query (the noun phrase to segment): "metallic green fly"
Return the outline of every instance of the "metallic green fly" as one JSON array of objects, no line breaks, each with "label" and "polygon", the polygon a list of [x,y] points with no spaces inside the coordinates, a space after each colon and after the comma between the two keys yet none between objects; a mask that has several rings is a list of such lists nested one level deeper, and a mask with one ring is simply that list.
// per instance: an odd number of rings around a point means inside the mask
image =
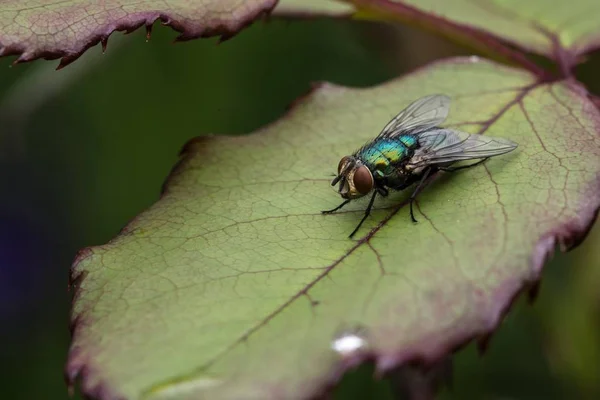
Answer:
[{"label": "metallic green fly", "polygon": [[[337,175],[330,184],[334,186],[339,182],[338,192],[345,201],[336,208],[321,212],[327,214],[337,211],[353,200],[373,193],[363,217],[349,237],[354,235],[369,215],[377,194],[387,197],[390,189],[401,191],[418,182],[417,186],[410,197],[410,215],[413,222],[417,222],[413,212],[413,203],[418,192],[428,176],[438,171],[452,172],[484,163],[488,158],[510,152],[516,148],[517,144],[507,139],[467,133],[438,126],[445,120],[449,112],[450,98],[444,95],[431,95],[415,101],[402,111],[387,124],[376,138],[366,144],[350,156],[344,156],[339,163]],[[450,167],[453,163],[473,159],[482,159],[472,164],[455,167]]]}]

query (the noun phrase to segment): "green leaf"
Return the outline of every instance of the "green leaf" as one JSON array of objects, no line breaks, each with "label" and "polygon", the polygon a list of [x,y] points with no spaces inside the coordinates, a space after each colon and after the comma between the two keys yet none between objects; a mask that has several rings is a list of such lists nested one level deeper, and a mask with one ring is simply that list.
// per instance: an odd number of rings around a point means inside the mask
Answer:
[{"label": "green leaf", "polygon": [[[600,47],[600,2],[593,0],[556,1],[551,4],[546,0],[499,0],[477,1],[454,0],[436,1],[410,0],[406,1],[392,0],[341,0],[349,5],[354,5],[354,12],[349,9],[343,9],[339,0],[319,2],[318,7],[296,0],[282,0],[286,7],[286,14],[325,15],[350,15],[354,13],[358,18],[379,19],[394,19],[413,24],[421,25],[479,47],[486,47],[507,57],[513,57],[533,70],[535,66],[508,48],[503,48],[503,41],[525,50],[555,59],[566,71],[582,60],[581,55]],[[274,13],[280,13],[279,6]]]},{"label": "green leaf", "polygon": [[[322,84],[280,120],[249,136],[199,138],[189,143],[165,187],[161,200],[134,220],[111,243],[82,251],[72,270],[76,292],[73,311],[74,335],[66,372],[72,382],[80,376],[83,392],[96,398],[238,399],[243,398],[309,398],[335,382],[343,371],[370,357],[381,372],[415,359],[433,362],[472,338],[485,338],[497,327],[515,295],[537,282],[544,261],[558,243],[566,250],[583,238],[600,204],[600,115],[582,87],[570,81],[541,84],[529,73],[475,58],[439,62],[407,76],[372,88],[361,89]],[[376,203],[376,209],[353,240],[346,238],[363,214],[365,202],[358,202],[339,214],[323,215],[319,211],[336,206],[341,200],[329,183],[340,158],[375,136],[390,118],[414,99],[433,93],[446,93],[453,99],[447,126],[513,139],[520,145],[514,152],[489,160],[485,165],[452,174],[442,174],[418,197],[417,224],[411,223],[405,201],[410,190]],[[336,338],[353,334],[361,338],[355,351],[336,351]]]},{"label": "green leaf", "polygon": [[[494,38],[499,38],[523,49],[543,55],[556,60],[567,70],[580,61],[579,56],[600,46],[600,21],[597,17],[600,13],[600,2],[593,0],[556,1],[551,4],[546,0],[532,0],[525,2],[517,0],[500,0],[478,1],[451,0],[442,2],[414,0],[405,1],[389,0],[348,0],[363,8],[380,12],[406,20],[427,25],[439,31],[483,42],[498,51]],[[489,34],[487,38],[479,35],[477,31]]]},{"label": "green leaf", "polygon": [[192,2],[184,0],[151,1],[127,0],[112,0],[92,3],[82,0],[37,0],[25,2],[21,0],[0,0],[0,55],[19,55],[17,62],[30,61],[39,58],[53,59],[62,58],[59,69],[77,59],[84,51],[101,42],[105,48],[109,36],[116,30],[130,32],[146,25],[149,37],[152,24],[158,19],[181,33],[177,40],[186,40],[203,36],[219,36],[227,38],[232,36],[263,13],[270,11],[278,0],[203,0]]}]

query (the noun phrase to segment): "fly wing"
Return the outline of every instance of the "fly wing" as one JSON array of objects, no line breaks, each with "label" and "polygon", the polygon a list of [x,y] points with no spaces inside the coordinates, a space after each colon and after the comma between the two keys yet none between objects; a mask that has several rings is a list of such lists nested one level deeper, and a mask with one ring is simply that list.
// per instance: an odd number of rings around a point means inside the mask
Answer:
[{"label": "fly wing", "polygon": [[385,126],[377,138],[386,138],[393,137],[406,132],[417,133],[437,126],[443,122],[447,117],[450,105],[450,97],[443,95],[437,94],[424,97],[412,103],[403,110]]},{"label": "fly wing", "polygon": [[410,169],[414,169],[428,165],[453,163],[454,162],[473,159],[480,159],[495,156],[509,152],[515,149],[519,145],[507,139],[477,134],[469,134],[465,132],[449,129],[437,129],[423,132],[418,135],[419,148],[415,152],[407,166]]}]

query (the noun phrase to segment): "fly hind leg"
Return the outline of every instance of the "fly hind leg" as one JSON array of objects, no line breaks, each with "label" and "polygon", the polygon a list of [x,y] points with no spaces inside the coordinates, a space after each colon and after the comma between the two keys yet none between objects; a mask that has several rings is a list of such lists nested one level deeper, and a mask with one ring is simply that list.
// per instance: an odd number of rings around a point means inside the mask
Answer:
[{"label": "fly hind leg", "polygon": [[[416,188],[411,195],[409,200],[410,212],[411,219],[414,223],[418,222],[414,216],[413,204],[419,191],[432,170],[432,168],[427,168],[424,172],[420,181]],[[481,164],[489,159],[489,156],[481,160],[471,164],[452,168],[450,167],[437,167],[437,170],[448,172],[454,172],[459,170],[473,167],[477,165]]]},{"label": "fly hind leg", "polygon": [[432,170],[432,168],[427,168],[424,172],[421,179],[419,183],[411,195],[409,199],[409,203],[411,220],[415,223],[418,222],[414,216],[413,208],[413,204],[416,198],[416,197],[427,178]]}]

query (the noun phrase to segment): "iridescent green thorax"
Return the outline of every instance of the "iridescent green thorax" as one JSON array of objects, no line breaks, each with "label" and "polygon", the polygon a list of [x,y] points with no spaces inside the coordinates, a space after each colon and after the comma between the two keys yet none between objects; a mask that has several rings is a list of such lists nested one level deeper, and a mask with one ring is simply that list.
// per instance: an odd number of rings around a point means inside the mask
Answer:
[{"label": "iridescent green thorax", "polygon": [[407,157],[409,157],[411,153],[415,148],[417,144],[417,140],[415,136],[411,135],[404,135],[393,138],[379,139],[357,151],[357,157],[361,159],[373,173],[379,171],[386,176],[394,173],[398,164]]}]

